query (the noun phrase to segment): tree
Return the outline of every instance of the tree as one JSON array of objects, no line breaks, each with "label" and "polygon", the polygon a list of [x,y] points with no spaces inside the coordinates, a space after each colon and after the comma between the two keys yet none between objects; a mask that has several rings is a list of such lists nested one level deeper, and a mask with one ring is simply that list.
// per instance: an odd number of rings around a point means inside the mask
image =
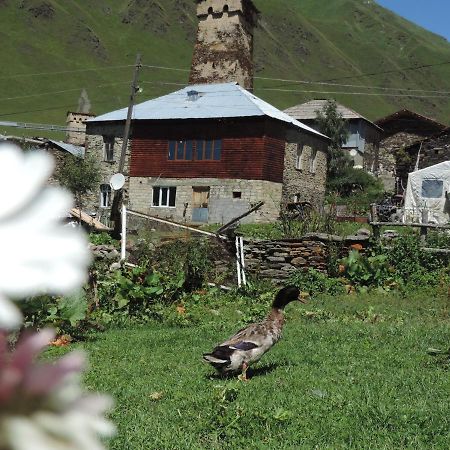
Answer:
[{"label": "tree", "polygon": [[318,130],[327,136],[331,138],[330,149],[330,157],[328,167],[328,174],[331,179],[340,175],[346,170],[352,167],[353,163],[349,155],[342,148],[342,147],[348,139],[349,133],[346,122],[343,118],[342,114],[338,112],[336,102],[333,100],[329,100],[322,109],[316,111],[316,122]]},{"label": "tree", "polygon": [[100,170],[98,162],[93,155],[87,155],[84,159],[68,154],[63,164],[56,175],[56,177],[61,185],[65,187],[71,191],[75,198],[76,205],[81,211],[83,202],[83,197],[90,191],[97,187],[100,181]]}]

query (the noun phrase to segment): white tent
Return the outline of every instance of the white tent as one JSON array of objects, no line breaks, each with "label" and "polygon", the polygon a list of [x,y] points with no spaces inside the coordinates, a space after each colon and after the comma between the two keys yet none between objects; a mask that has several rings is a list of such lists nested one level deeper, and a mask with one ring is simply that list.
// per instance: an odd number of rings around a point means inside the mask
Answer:
[{"label": "white tent", "polygon": [[444,225],[450,223],[450,161],[447,161],[413,172],[409,174],[405,197],[404,222],[414,222],[421,223],[423,218],[427,218],[429,223]]}]

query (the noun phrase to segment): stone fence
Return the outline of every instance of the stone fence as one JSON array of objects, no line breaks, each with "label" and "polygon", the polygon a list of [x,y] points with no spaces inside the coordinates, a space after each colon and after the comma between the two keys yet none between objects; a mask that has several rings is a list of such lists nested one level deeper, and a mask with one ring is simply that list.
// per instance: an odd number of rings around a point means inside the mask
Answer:
[{"label": "stone fence", "polygon": [[338,236],[323,234],[314,234],[310,233],[299,239],[261,240],[244,240],[244,250],[246,270],[251,273],[265,279],[270,279],[274,281],[283,280],[289,277],[292,272],[298,270],[306,270],[312,268],[327,274],[329,261],[331,256],[340,257],[346,256],[352,248],[364,251],[368,244],[370,237],[369,235],[348,236],[343,238]]}]

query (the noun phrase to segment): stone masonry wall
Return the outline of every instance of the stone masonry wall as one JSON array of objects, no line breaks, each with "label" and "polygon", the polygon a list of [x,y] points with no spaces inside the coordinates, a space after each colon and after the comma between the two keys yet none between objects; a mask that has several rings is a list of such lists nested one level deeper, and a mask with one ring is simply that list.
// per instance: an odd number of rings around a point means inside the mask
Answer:
[{"label": "stone masonry wall", "polygon": [[[283,192],[283,203],[290,203],[294,202],[294,196],[299,202],[308,201],[316,208],[320,208],[323,204],[325,193],[328,161],[327,142],[305,133],[290,132],[288,136],[288,141],[285,152],[285,162],[283,178],[284,183]],[[296,168],[297,153],[298,149],[303,147],[302,168]],[[310,158],[316,156],[315,170],[311,171]]]},{"label": "stone masonry wall", "polygon": [[249,7],[240,0],[202,0],[197,7],[197,14],[199,21],[197,36],[192,62],[189,84],[195,84],[229,82],[233,81],[237,82],[246,89],[253,89],[253,23],[251,19],[253,5]]},{"label": "stone masonry wall", "polygon": [[330,255],[332,251],[336,251],[339,257],[346,256],[351,248],[362,250],[368,246],[369,236],[349,236],[345,238],[329,235],[311,233],[300,239],[264,240],[244,240],[244,250],[246,270],[260,278],[269,279],[275,282],[283,282],[296,270],[306,270],[312,268],[327,274]]},{"label": "stone masonry wall", "polygon": [[[104,143],[103,136],[97,135],[87,135],[86,140],[86,155],[94,155],[100,167],[101,179],[97,189],[87,196],[85,202],[86,206],[85,207],[86,211],[95,212],[98,218],[109,217],[110,208],[100,208],[100,184],[109,184],[111,176],[119,171],[118,169],[123,139],[116,137],[114,139],[114,162],[105,161]],[[124,172],[125,176],[128,172],[130,153],[130,141],[129,141],[126,153]],[[126,199],[129,191],[129,186],[128,177],[126,177],[126,182],[124,188],[124,195]],[[113,192],[111,192],[111,200],[112,202]]]},{"label": "stone masonry wall", "polygon": [[[208,206],[209,211],[208,218],[208,223],[225,223],[246,211],[254,204],[260,201],[266,202],[262,208],[243,220],[243,223],[250,222],[269,222],[278,218],[281,199],[281,193],[282,187],[280,183],[257,180],[231,180],[210,178],[176,179],[172,178],[168,179],[153,177],[131,177],[129,191],[129,208],[138,212],[183,222],[192,222],[193,187],[210,187]],[[173,186],[177,187],[175,207],[152,207],[153,186],[169,187]],[[240,193],[240,198],[233,198],[233,193]]]}]

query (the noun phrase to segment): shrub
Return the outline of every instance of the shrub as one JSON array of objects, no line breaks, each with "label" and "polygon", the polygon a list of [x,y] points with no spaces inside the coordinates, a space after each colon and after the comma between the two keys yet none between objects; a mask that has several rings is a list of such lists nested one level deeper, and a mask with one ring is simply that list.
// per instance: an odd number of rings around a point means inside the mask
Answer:
[{"label": "shrub", "polygon": [[302,291],[307,293],[311,296],[315,296],[319,294],[326,294],[335,295],[345,293],[345,288],[341,279],[334,278],[330,278],[326,275],[314,269],[310,268],[308,271],[296,270],[289,278],[288,282],[298,287]]}]

